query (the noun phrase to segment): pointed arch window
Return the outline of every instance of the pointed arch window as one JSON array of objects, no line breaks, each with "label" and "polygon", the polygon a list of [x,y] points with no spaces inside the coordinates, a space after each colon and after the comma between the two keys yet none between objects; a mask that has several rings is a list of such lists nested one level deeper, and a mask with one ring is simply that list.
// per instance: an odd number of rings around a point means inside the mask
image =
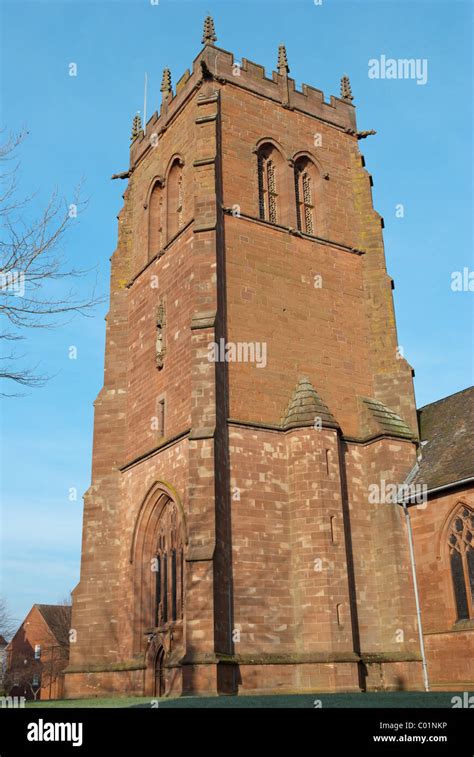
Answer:
[{"label": "pointed arch window", "polygon": [[171,618],[174,622],[177,618],[177,570],[176,549],[173,549],[171,553]]},{"label": "pointed arch window", "polygon": [[458,510],[452,520],[448,534],[448,545],[450,560],[450,564],[456,608],[457,620],[466,620],[474,618],[474,512],[463,504]]},{"label": "pointed arch window", "polygon": [[158,180],[154,185],[151,193],[148,206],[149,210],[148,254],[149,260],[158,253],[162,246],[163,218],[163,194],[161,185]]},{"label": "pointed arch window", "polygon": [[184,225],[184,217],[185,205],[183,171],[183,163],[180,158],[176,158],[173,162],[168,175],[167,186],[167,236],[168,240],[172,239],[180,230]]},{"label": "pointed arch window", "polygon": [[264,145],[257,151],[258,186],[259,196],[259,216],[261,220],[265,220],[277,224],[279,212],[278,203],[278,153],[272,145]]},{"label": "pointed arch window", "polygon": [[296,202],[297,224],[299,230],[310,235],[314,235],[314,194],[315,190],[314,171],[313,165],[308,158],[302,157],[295,162],[294,169],[295,192]]},{"label": "pointed arch window", "polygon": [[183,616],[183,603],[184,569],[183,546],[181,539],[181,529],[179,528],[176,508],[174,504],[168,506],[163,514],[161,521],[156,558],[157,569],[155,599],[156,603],[155,610],[156,626],[160,627],[168,623],[180,620]]},{"label": "pointed arch window", "polygon": [[178,178],[178,188],[177,209],[176,207],[178,225],[178,229],[181,229],[183,225],[183,215],[184,209],[183,204],[184,206],[183,199],[183,177],[181,172]]},{"label": "pointed arch window", "polygon": [[160,608],[161,602],[161,589],[162,585],[161,566],[161,556],[159,553],[156,558],[155,596],[155,625],[158,626],[159,617],[158,616],[158,608]]}]

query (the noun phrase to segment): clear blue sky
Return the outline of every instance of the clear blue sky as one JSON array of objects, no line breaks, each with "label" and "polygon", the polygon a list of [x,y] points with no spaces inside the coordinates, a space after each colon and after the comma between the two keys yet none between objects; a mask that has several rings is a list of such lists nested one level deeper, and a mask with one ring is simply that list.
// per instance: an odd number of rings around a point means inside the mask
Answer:
[{"label": "clear blue sky", "polygon": [[[131,117],[142,108],[144,71],[149,77],[149,115],[158,106],[162,67],[170,66],[175,83],[201,48],[202,20],[209,11],[215,18],[219,46],[264,65],[269,73],[275,66],[278,43],[286,42],[292,77],[322,89],[326,96],[339,93],[340,75],[350,74],[360,129],[377,129],[377,135],[361,143],[368,170],[374,175],[374,206],[385,218],[385,240],[388,270],[396,281],[395,300],[400,345],[416,370],[417,403],[421,406],[472,384],[472,292],[451,292],[451,273],[467,266],[472,271],[472,3],[455,1],[378,2],[325,0],[317,7],[313,1],[189,2],[161,0],[157,6],[146,0],[31,2],[17,1],[2,4],[2,126],[14,131],[27,126],[29,137],[21,149],[23,190],[37,192],[35,202],[41,207],[55,187],[68,199],[83,176],[90,206],[64,248],[75,266],[98,267],[101,292],[108,292],[109,258],[116,245],[116,217],[126,183],[109,179],[112,173],[127,169]],[[89,487],[94,399],[102,383],[105,304],[92,319],[77,318],[58,330],[35,332],[22,347],[30,363],[53,376],[48,384],[22,398],[2,401],[2,587],[16,618],[21,620],[33,602],[55,602],[66,596],[78,581],[81,543],[82,493]],[[382,56],[428,60],[428,82],[424,87],[411,80],[376,80],[368,78],[368,60]],[[396,219],[394,207],[402,202],[406,217]],[[67,358],[70,345],[78,347],[77,361]],[[77,78],[67,75],[70,62],[77,63]],[[67,500],[71,487],[78,488],[77,502]],[[86,293],[91,278],[80,283]]]}]

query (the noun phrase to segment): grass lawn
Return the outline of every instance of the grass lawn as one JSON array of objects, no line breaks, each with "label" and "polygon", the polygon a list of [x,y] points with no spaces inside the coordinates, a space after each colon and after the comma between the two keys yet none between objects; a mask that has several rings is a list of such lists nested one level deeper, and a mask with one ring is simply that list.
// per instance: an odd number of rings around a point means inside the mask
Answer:
[{"label": "grass lawn", "polygon": [[[327,694],[280,694],[260,696],[187,697],[157,700],[159,708],[313,708],[318,705],[327,708],[394,708],[398,709],[423,708],[452,708],[451,698],[459,694],[462,698],[462,692],[411,692]],[[150,708],[152,699],[141,697],[123,697],[117,698],[105,697],[76,700],[61,700],[27,703],[27,708]],[[320,701],[320,705],[314,704]]]}]

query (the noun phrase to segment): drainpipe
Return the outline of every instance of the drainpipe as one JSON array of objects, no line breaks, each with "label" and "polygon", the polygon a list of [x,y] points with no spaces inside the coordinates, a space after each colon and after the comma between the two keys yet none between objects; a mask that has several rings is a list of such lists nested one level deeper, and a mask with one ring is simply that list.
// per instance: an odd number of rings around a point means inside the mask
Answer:
[{"label": "drainpipe", "polygon": [[424,643],[420,605],[414,551],[413,538],[410,515],[408,509],[406,501],[402,502],[407,528],[409,548],[412,575],[413,581],[419,637],[420,648],[422,659],[423,678],[425,691],[429,692],[429,682],[427,664]]}]

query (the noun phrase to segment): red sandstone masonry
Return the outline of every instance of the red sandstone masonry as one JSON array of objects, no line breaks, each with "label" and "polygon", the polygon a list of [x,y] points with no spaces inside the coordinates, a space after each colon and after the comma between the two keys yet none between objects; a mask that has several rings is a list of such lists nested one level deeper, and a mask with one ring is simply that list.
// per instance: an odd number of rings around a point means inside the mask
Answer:
[{"label": "red sandstone masonry", "polygon": [[474,628],[471,623],[457,623],[455,601],[449,559],[447,531],[458,509],[464,505],[474,511],[474,494],[471,488],[465,487],[455,491],[434,493],[425,505],[410,507],[413,529],[416,560],[421,602],[421,608],[430,681],[433,687],[448,690],[472,690],[474,682]]},{"label": "red sandstone masonry", "polygon": [[[357,690],[361,683],[362,655],[368,688],[421,685],[419,657],[403,521],[394,506],[368,504],[368,485],[383,478],[400,483],[414,464],[414,443],[396,439],[364,440],[358,396],[379,398],[414,426],[415,410],[409,366],[396,358],[396,336],[390,285],[385,268],[381,230],[355,136],[353,104],[337,98],[324,102],[322,93],[275,74],[267,78],[262,68],[244,59],[238,76],[232,55],[208,45],[194,61],[192,72],[182,80],[177,94],[152,118],[130,148],[130,182],[119,219],[119,245],[112,258],[111,303],[108,317],[104,385],[96,402],[92,485],[86,495],[81,580],[74,593],[73,626],[79,631],[66,680],[67,696],[88,696],[92,692],[155,693],[155,651],[162,642],[165,650],[164,686],[167,694],[296,689]],[[185,547],[184,618],[155,630],[148,553],[133,550],[136,543],[152,545],[164,500],[178,507]],[[307,376],[341,428],[304,427],[283,431],[279,425],[299,380]],[[278,226],[259,221],[255,147],[268,139],[281,153]],[[316,238],[297,235],[292,161],[302,153],[313,158],[318,174],[315,190]],[[267,364],[209,362],[208,346],[221,337],[234,342],[261,342],[267,346]],[[178,159],[182,174],[183,216],[179,233],[169,207],[177,200],[172,169]],[[156,365],[156,318],[161,303],[165,310],[163,366]],[[161,436],[152,424],[160,400],[165,399],[165,431]],[[394,637],[400,627],[405,635],[402,645]]]}]

